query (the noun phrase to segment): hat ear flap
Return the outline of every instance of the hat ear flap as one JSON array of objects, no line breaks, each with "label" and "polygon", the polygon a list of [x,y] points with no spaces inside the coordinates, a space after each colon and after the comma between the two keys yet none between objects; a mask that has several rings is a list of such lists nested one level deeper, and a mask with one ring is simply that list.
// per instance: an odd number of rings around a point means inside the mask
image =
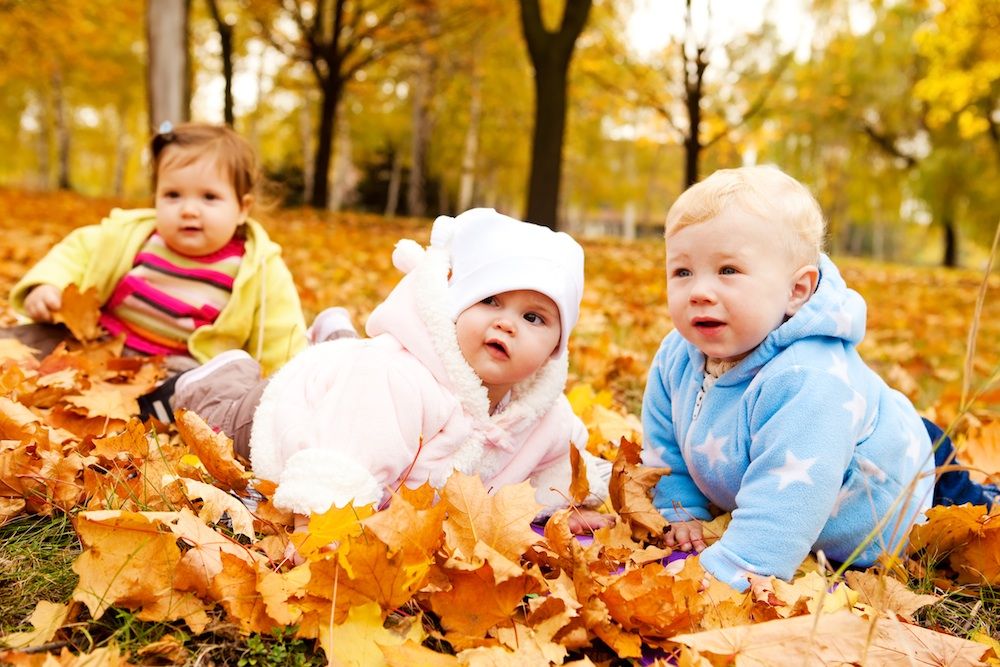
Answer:
[{"label": "hat ear flap", "polygon": [[415,241],[408,239],[403,239],[398,241],[392,254],[392,260],[393,264],[396,268],[404,273],[409,273],[420,261],[423,257],[425,252],[423,248]]}]

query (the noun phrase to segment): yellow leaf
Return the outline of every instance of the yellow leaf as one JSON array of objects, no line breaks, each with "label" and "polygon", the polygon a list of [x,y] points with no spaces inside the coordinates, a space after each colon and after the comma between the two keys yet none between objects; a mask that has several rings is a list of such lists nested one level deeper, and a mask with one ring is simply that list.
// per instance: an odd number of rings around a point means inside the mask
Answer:
[{"label": "yellow leaf", "polygon": [[66,605],[42,600],[37,603],[35,608],[28,620],[33,627],[33,631],[13,633],[0,638],[0,643],[11,648],[17,648],[36,647],[51,641],[55,634],[65,623],[69,610]]},{"label": "yellow leaf", "polygon": [[381,610],[377,604],[370,603],[351,608],[344,623],[324,628],[320,635],[320,644],[331,664],[347,667],[381,667],[388,664],[381,647],[401,646],[408,641],[418,643],[423,640],[423,633],[419,623],[410,624],[407,634],[403,635],[384,628]]}]

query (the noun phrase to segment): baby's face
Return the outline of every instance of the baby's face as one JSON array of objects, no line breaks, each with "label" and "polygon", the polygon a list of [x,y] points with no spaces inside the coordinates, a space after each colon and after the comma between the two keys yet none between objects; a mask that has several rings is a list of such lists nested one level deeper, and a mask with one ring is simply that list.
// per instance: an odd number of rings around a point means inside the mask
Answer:
[{"label": "baby's face", "polygon": [[560,342],[561,322],[558,307],[551,298],[533,290],[515,290],[488,297],[464,310],[457,318],[456,325],[459,347],[464,357],[489,391],[492,404],[504,396],[512,386],[528,378],[550,358]]},{"label": "baby's face", "polygon": [[232,239],[237,227],[246,220],[252,199],[249,195],[240,200],[230,179],[223,173],[214,157],[206,156],[185,165],[170,161],[168,152],[178,149],[168,145],[161,163],[155,196],[156,218],[156,230],[172,250],[186,256],[197,257],[208,255],[221,249]]},{"label": "baby's face", "polygon": [[709,357],[721,359],[738,359],[761,343],[767,335],[801,307],[809,295],[800,294],[796,279],[801,269],[775,235],[785,233],[767,221],[732,205],[710,220],[682,228],[667,239],[667,283],[669,311],[674,324],[682,336]]}]

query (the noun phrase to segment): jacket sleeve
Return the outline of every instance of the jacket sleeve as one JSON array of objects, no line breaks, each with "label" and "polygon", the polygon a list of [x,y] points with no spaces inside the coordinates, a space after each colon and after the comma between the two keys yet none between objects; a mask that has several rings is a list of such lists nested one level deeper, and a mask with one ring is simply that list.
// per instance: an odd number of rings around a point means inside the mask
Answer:
[{"label": "jacket sleeve", "polygon": [[835,514],[841,488],[856,444],[870,425],[865,423],[864,400],[844,381],[826,371],[795,366],[764,380],[747,399],[752,403],[749,412],[750,461],[741,481],[731,522],[720,539],[701,554],[701,564],[713,575],[741,590],[748,588],[747,572],[789,580],[809,552],[829,519]]},{"label": "jacket sleeve", "polygon": [[62,289],[71,284],[81,285],[88,264],[100,243],[102,232],[101,225],[88,225],[74,230],[58,243],[16,283],[10,294],[10,303],[15,310],[25,315],[24,301],[31,289],[42,284],[50,284]]},{"label": "jacket sleeve", "polygon": [[260,279],[262,283],[260,294],[261,301],[256,308],[247,351],[260,362],[265,376],[270,375],[307,346],[305,323],[297,290],[291,273],[279,254],[275,253],[266,259]]},{"label": "jacket sleeve", "polygon": [[437,384],[422,380],[420,372],[430,374],[412,358],[364,348],[366,341],[338,340],[309,347],[272,377],[256,412],[251,437],[251,460],[256,476],[277,482],[277,491],[273,499],[276,506],[304,514],[326,511],[331,505],[342,506],[351,500],[358,505],[376,503],[387,493],[416,458],[424,442],[432,439],[455,406],[427,393],[437,390]]},{"label": "jacket sleeve", "polygon": [[649,371],[642,407],[643,445],[642,461],[649,466],[669,466],[670,473],[662,477],[655,487],[653,499],[654,504],[667,521],[676,522],[697,519],[712,519],[708,500],[701,492],[691,477],[681,451],[672,419],[672,400],[666,380],[671,349],[665,344],[657,354]]}]

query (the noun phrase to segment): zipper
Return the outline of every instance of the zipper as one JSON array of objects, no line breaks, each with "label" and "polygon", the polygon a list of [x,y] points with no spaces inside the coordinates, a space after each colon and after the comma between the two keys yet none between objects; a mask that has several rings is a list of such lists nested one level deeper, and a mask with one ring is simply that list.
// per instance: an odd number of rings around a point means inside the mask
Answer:
[{"label": "zipper", "polygon": [[698,417],[701,411],[705,394],[716,383],[718,378],[711,375],[706,374],[700,389],[696,397],[695,403],[692,416],[692,422],[694,422]]}]

